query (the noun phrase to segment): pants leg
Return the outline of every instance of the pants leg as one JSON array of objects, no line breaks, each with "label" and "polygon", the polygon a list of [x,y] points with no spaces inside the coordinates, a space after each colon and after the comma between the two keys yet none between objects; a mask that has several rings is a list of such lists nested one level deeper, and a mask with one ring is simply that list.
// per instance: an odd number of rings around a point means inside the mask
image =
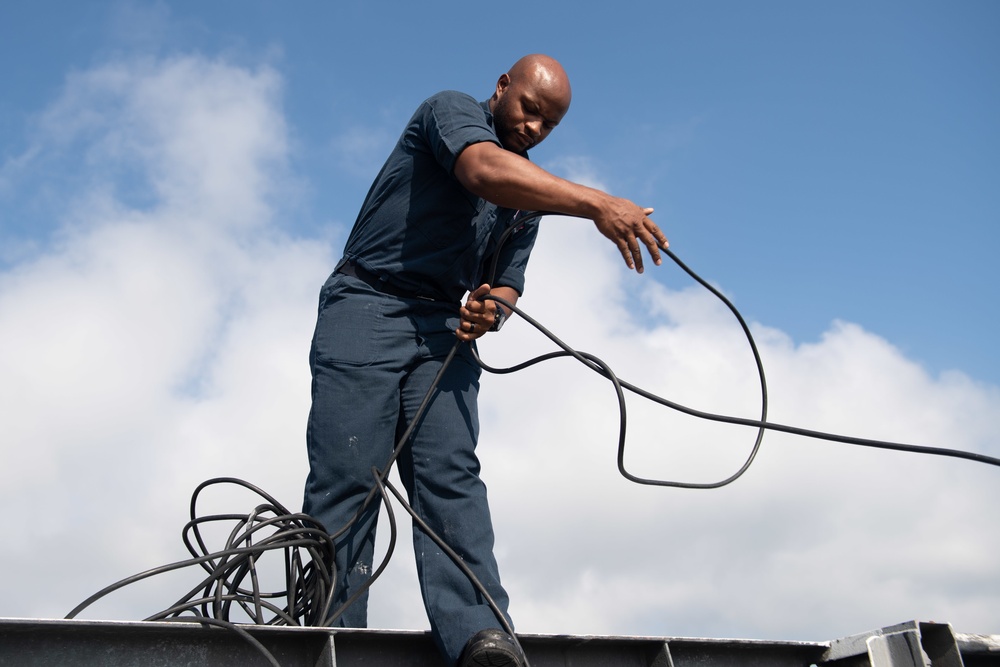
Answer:
[{"label": "pants leg", "polygon": [[[333,276],[324,287],[310,356],[313,401],[307,426],[307,446],[310,468],[304,491],[303,511],[321,521],[328,532],[335,533],[353,520],[374,483],[372,467],[383,468],[392,452],[399,415],[399,384],[405,362],[400,359],[406,347],[398,330],[398,318],[387,317],[385,299],[362,284],[360,288],[345,276]],[[376,499],[350,529],[336,540],[337,592],[331,612],[344,604],[371,575],[379,503]],[[365,627],[367,623],[367,592],[346,610],[334,625],[342,627]]]},{"label": "pants leg", "polygon": [[[453,310],[438,304],[410,303],[380,294],[351,277],[333,276],[324,288],[310,360],[313,372],[313,403],[306,432],[310,470],[305,489],[303,511],[320,520],[333,533],[351,522],[374,483],[371,467],[383,468],[397,440],[411,420],[455,342]],[[479,476],[480,465],[475,453],[479,424],[476,404],[480,371],[464,345],[452,361],[425,413],[398,461],[398,469],[414,509],[451,548],[458,552],[506,616],[507,596],[501,585],[493,552],[494,540],[485,487]],[[416,526],[413,539],[422,595],[435,640],[450,664],[455,664],[468,638],[483,628],[501,626],[497,618],[460,569]],[[336,541],[338,577],[335,608],[340,606],[370,577],[379,503],[374,501],[364,516]],[[344,612],[337,626],[366,627],[368,598],[366,594]]]},{"label": "pants leg", "polygon": [[[501,586],[497,564],[493,552],[494,538],[485,485],[480,478],[480,463],[475,453],[479,427],[477,407],[480,370],[464,345],[450,364],[410,442],[410,446],[399,468],[415,511],[446,544],[458,553],[506,616],[509,597]],[[455,665],[468,639],[478,631],[490,627],[501,627],[497,617],[466,576],[438,546],[419,527],[414,527],[413,537],[417,569],[424,601],[435,639],[450,663]],[[423,332],[422,361],[411,370],[402,387],[403,413],[410,419],[440,368],[444,357],[456,340],[449,330],[442,334]]]}]

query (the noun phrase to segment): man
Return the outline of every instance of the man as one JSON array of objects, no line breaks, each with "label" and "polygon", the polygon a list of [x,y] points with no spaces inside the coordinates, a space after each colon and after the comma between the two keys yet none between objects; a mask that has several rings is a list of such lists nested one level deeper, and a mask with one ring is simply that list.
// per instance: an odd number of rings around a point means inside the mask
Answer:
[{"label": "man", "polygon": [[[463,343],[445,372],[423,416],[396,462],[412,507],[464,560],[506,616],[507,602],[493,554],[493,531],[475,449],[478,434],[477,399],[480,370],[468,349],[477,338],[498,329],[509,312],[485,296],[492,293],[514,304],[523,290],[525,269],[538,224],[523,225],[500,247],[498,238],[516,221],[516,210],[549,211],[587,218],[618,247],[628,267],[643,272],[642,245],[657,265],[668,240],[649,218],[652,210],[552,175],[527,160],[527,151],[545,139],[567,113],[571,98],[570,82],[559,62],[545,55],[528,55],[499,77],[492,97],[484,103],[451,90],[431,97],[418,108],[370,189],[338,265],[321,292],[317,324],[310,355],[313,401],[307,432],[310,472],[305,486],[304,509],[334,533],[351,524],[337,539],[337,606],[346,602],[371,575],[378,502],[357,514],[374,483],[371,469],[383,468],[458,338]],[[419,581],[433,636],[449,665],[522,665],[523,656],[467,578],[417,526],[413,537]],[[343,627],[364,627],[368,595],[363,594],[336,622]],[[483,275],[495,263],[496,277]]]}]

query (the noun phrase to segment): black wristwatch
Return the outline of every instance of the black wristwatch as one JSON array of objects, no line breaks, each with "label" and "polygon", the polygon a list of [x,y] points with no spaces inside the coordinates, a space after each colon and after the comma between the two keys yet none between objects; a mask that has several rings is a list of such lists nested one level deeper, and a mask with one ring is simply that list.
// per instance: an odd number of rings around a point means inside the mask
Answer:
[{"label": "black wristwatch", "polygon": [[495,332],[500,330],[504,323],[507,317],[506,311],[500,306],[498,304],[495,313],[494,321],[489,331]]}]

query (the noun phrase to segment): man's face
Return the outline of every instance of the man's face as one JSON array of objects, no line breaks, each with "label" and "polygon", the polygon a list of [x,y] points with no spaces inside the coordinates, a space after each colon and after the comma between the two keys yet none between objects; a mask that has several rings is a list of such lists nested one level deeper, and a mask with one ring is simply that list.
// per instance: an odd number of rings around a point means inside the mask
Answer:
[{"label": "man's face", "polygon": [[497,87],[497,101],[493,109],[495,129],[503,147],[508,150],[519,153],[524,152],[543,141],[562,119],[568,108],[568,93],[558,86],[547,80],[511,81],[506,74],[499,79]]}]

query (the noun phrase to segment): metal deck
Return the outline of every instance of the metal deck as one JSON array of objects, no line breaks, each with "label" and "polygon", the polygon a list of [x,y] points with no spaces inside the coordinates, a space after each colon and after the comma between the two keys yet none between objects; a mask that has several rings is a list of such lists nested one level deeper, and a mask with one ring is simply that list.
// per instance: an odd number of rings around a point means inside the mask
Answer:
[{"label": "metal deck", "polygon": [[[949,624],[910,622],[828,642],[807,642],[688,638],[519,635],[532,667],[853,667],[1000,667],[1000,635],[969,635],[954,632]],[[177,665],[223,667],[229,666],[250,667],[269,664],[262,651],[234,630],[191,623],[16,619],[0,619],[0,665],[22,667],[39,665],[124,667],[129,666],[157,667]],[[442,667],[442,661],[428,633],[404,631],[350,630],[242,625],[242,629],[271,653],[283,667]]]}]

